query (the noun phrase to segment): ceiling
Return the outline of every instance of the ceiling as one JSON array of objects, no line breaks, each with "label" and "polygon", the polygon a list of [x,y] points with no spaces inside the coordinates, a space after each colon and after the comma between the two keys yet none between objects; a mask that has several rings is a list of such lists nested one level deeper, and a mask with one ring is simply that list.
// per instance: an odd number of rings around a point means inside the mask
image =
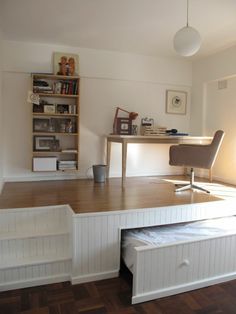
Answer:
[{"label": "ceiling", "polygon": [[[176,31],[186,25],[186,0],[58,0],[0,0],[0,25],[5,39],[12,40],[66,45],[79,47],[128,52],[153,56],[177,56],[173,49],[173,37]],[[196,57],[202,57],[216,52],[236,44],[236,0],[189,0],[189,24],[199,31],[203,40],[202,46]]]}]

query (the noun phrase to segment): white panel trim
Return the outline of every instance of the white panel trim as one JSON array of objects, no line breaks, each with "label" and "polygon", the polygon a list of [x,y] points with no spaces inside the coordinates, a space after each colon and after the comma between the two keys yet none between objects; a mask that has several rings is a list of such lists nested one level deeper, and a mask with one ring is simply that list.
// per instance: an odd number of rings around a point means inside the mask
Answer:
[{"label": "white panel trim", "polygon": [[4,291],[18,289],[36,286],[41,285],[56,283],[67,281],[71,280],[70,279],[70,274],[57,274],[59,275],[47,276],[49,277],[32,278],[21,281],[17,281],[13,282],[0,284],[0,291]]},{"label": "white panel trim", "polygon": [[[194,208],[196,208],[200,210],[206,208],[212,210],[217,207],[218,208],[222,209],[222,204],[226,211],[228,209],[225,208],[227,203],[230,207],[229,210],[232,206],[235,207],[235,201],[233,200],[222,200],[221,199],[211,202],[207,202],[188,204],[175,205],[159,207],[149,208],[130,209],[122,210],[117,210],[109,212],[104,210],[105,211],[97,212],[79,213],[74,216],[75,219],[79,219],[85,217],[89,217],[104,216],[119,215],[121,214],[126,215],[130,213],[142,212],[145,213],[152,211],[156,211],[175,210],[182,210],[180,209],[190,210]],[[226,214],[222,213],[223,216],[226,216]],[[215,217],[215,213],[214,211],[214,216],[211,217]]]},{"label": "white panel trim", "polygon": [[180,285],[176,287],[172,287],[155,291],[148,293],[143,293],[132,297],[132,304],[136,304],[138,303],[147,301],[168,296],[193,290],[220,283],[236,279],[236,272],[233,272],[233,273],[225,275],[214,277],[210,279],[206,279],[202,280],[192,283]]},{"label": "white panel trim", "polygon": [[44,176],[34,173],[33,172],[31,176],[4,176],[4,181],[7,182],[25,182],[44,181],[48,181],[67,180],[73,180],[86,178],[85,176],[81,176],[77,173],[68,175],[69,174],[63,174],[65,175],[57,174],[55,171],[54,175],[50,175]]},{"label": "white panel trim", "polygon": [[48,210],[61,208],[61,209],[65,208],[65,210],[69,209],[74,213],[70,206],[67,204],[63,205],[55,205],[45,206],[33,207],[29,207],[11,208],[1,209],[0,214],[0,215],[5,212],[6,214],[10,213],[26,211],[32,211],[33,209],[34,213],[36,210],[44,210],[48,209]]},{"label": "white panel trim", "polygon": [[56,256],[58,255],[45,257],[44,258],[40,256],[37,259],[33,258],[17,259],[12,262],[11,260],[6,261],[4,265],[4,263],[0,263],[0,270],[6,270],[12,268],[18,268],[26,266],[42,265],[47,264],[51,264],[59,262],[70,262],[71,260],[71,256],[70,258],[67,254],[63,256]]},{"label": "white panel trim", "polygon": [[119,268],[118,270],[112,271],[103,272],[95,273],[87,275],[71,277],[71,282],[73,285],[78,284],[95,281],[100,280],[108,279],[118,277],[119,275]]}]

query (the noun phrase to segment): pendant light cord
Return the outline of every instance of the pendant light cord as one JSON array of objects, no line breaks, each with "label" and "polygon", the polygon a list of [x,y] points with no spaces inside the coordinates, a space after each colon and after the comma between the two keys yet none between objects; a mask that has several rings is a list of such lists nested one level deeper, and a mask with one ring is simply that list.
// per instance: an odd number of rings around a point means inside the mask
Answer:
[{"label": "pendant light cord", "polygon": [[187,0],[187,28],[189,26],[188,19],[188,18],[189,12],[188,14],[189,10],[189,0]]}]

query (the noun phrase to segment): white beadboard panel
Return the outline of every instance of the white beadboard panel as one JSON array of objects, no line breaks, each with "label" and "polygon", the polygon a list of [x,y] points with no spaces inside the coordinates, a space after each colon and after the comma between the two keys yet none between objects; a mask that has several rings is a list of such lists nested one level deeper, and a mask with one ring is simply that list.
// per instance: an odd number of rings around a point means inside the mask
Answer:
[{"label": "white beadboard panel", "polygon": [[17,265],[22,263],[29,264],[39,260],[43,261],[44,259],[46,260],[63,256],[67,258],[71,258],[69,248],[69,235],[56,235],[54,236],[24,239],[12,239],[8,240],[0,241],[0,269],[8,267],[13,267]]},{"label": "white beadboard panel", "polygon": [[162,297],[181,292],[190,290],[196,287],[201,287],[220,282],[230,280],[236,277],[236,230],[234,234],[227,234],[216,237],[210,237],[202,239],[159,246],[160,247],[148,246],[140,247],[136,248],[136,258],[133,275],[134,279],[133,284],[133,293],[132,302],[135,303],[146,301],[155,298]]},{"label": "white beadboard panel", "polygon": [[90,282],[100,280],[109,279],[114,278],[119,276],[119,268],[118,270],[105,272],[94,273],[90,275],[87,275],[75,277],[71,277],[71,283],[74,284],[78,284]]},{"label": "white beadboard panel", "polygon": [[12,269],[0,270],[0,291],[4,291],[9,290],[34,286],[65,281],[70,280],[71,265],[71,261],[67,260],[65,261],[60,261],[52,263],[38,265],[34,265],[18,267]]},{"label": "white beadboard panel", "polygon": [[228,281],[235,280],[236,278],[236,272],[233,272],[233,273],[221,275],[208,279],[189,283],[165,289],[161,291],[154,291],[145,293],[135,296],[132,297],[132,304],[135,304],[152,300],[177,294],[182,293],[193,290],[217,284]]},{"label": "white beadboard panel", "polygon": [[0,291],[62,281],[70,279],[72,266],[72,221],[73,213],[71,209],[68,205],[53,206],[30,208],[23,208],[0,210]]},{"label": "white beadboard panel", "polygon": [[23,237],[27,234],[33,236],[41,233],[45,233],[49,232],[51,233],[64,232],[69,230],[69,217],[71,216],[70,211],[71,211],[69,205],[61,205],[57,206],[52,206],[29,208],[5,209],[0,210],[0,240],[3,238],[13,237],[17,238],[23,236]]},{"label": "white beadboard panel", "polygon": [[[6,286],[24,287],[23,282],[30,287],[30,279],[33,285],[37,282],[55,278],[70,276],[72,283],[79,283],[102,279],[117,277],[120,265],[120,238],[122,229],[156,225],[169,224],[231,215],[236,213],[236,207],[233,201],[223,201],[142,209],[135,209],[122,211],[74,214],[69,205],[29,208],[0,210],[0,250],[5,254],[0,254],[0,264],[2,268],[0,272],[0,283],[4,282]],[[175,251],[170,248],[163,253],[151,252],[148,258],[143,257],[146,264],[154,275],[161,271],[153,267],[151,260],[159,258],[158,267],[164,267],[165,259],[172,260],[177,258],[179,262],[190,255],[197,257],[200,253],[199,248],[185,246]],[[192,282],[196,276],[200,276],[198,268],[190,265],[191,272],[185,272],[184,268],[176,272],[173,264],[166,264],[169,272],[166,276],[161,272],[159,280],[163,285],[167,281],[170,285],[173,280],[178,281],[182,278]],[[217,258],[219,253],[215,248],[220,244],[228,248],[232,257],[234,253],[232,247],[234,240],[229,240],[233,243],[213,243],[204,249]],[[215,261],[214,268],[210,270],[213,276],[222,263],[227,267],[234,267],[233,263],[227,259],[221,261],[222,256],[219,256],[219,261]],[[143,287],[144,295],[146,290],[152,288],[154,277],[149,274],[147,285]],[[204,275],[207,270],[205,266],[200,269]],[[207,264],[207,258],[202,261]],[[68,263],[68,268],[62,263]]]},{"label": "white beadboard panel", "polygon": [[[236,214],[236,205],[234,201],[219,200],[212,202],[172,206],[155,208],[139,209],[120,211],[78,214],[73,216],[73,259],[72,282],[75,277],[78,283],[80,276],[84,283],[85,279],[98,274],[116,272],[120,265],[120,235],[121,229],[134,228],[146,226],[169,224],[226,216]],[[170,268],[168,276],[172,277],[175,273],[174,269]],[[170,259],[175,255],[173,251],[168,252]],[[189,252],[177,252],[181,257]],[[191,277],[192,273],[187,275]]]}]

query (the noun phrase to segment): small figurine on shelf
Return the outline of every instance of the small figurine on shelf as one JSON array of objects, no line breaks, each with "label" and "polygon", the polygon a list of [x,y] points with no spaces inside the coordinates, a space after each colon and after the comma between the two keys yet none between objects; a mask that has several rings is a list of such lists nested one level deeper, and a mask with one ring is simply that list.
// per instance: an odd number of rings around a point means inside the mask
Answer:
[{"label": "small figurine on shelf", "polygon": [[66,132],[71,133],[73,132],[73,125],[71,120],[69,120],[66,125]]},{"label": "small figurine on shelf", "polygon": [[71,56],[68,60],[68,71],[67,75],[71,76],[75,75],[75,59],[72,57]]},{"label": "small figurine on shelf", "polygon": [[67,75],[67,58],[66,56],[62,56],[61,59],[61,61],[59,63],[59,72],[56,74],[61,75]]}]

